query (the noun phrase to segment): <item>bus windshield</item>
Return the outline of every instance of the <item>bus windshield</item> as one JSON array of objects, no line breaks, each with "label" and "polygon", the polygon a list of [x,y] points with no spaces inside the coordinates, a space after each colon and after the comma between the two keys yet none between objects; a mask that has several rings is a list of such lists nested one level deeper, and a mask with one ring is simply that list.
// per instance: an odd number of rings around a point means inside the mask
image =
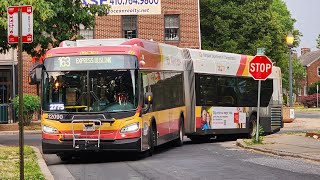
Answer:
[{"label": "bus windshield", "polygon": [[112,112],[133,110],[137,108],[138,101],[137,78],[137,70],[91,70],[89,71],[74,71],[44,72],[43,85],[43,110],[48,111],[77,112],[101,112],[105,111]]}]

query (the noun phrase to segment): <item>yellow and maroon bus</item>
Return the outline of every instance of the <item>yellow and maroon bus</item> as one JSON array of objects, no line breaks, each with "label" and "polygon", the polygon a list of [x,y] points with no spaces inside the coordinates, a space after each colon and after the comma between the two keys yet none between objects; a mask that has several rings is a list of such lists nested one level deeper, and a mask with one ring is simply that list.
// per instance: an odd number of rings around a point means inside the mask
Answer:
[{"label": "yellow and maroon bus", "polygon": [[[174,46],[141,39],[93,39],[91,40],[63,41],[59,47],[49,50],[46,54],[43,64],[36,67],[36,72],[41,72],[41,79],[39,73],[34,73],[31,79],[41,82],[42,92],[42,147],[43,153],[57,154],[64,160],[71,157],[75,152],[90,151],[121,151],[152,152],[154,147],[173,140],[176,145],[182,145],[184,134],[192,140],[206,139],[227,134],[246,134],[254,137],[256,127],[257,107],[257,82],[250,77],[247,70],[251,56],[219,52],[180,48]],[[260,121],[265,133],[272,133],[280,130],[282,126],[282,117],[281,112],[282,102],[281,73],[279,68],[274,66],[272,75],[266,80],[262,82]]]},{"label": "yellow and maroon bus", "polygon": [[[179,145],[183,144],[185,107],[184,103],[183,78],[184,65],[181,51],[177,47],[139,39],[126,40],[122,39],[116,39],[100,40],[95,39],[91,40],[63,41],[59,47],[49,50],[46,54],[43,64],[37,68],[42,70],[41,84],[42,88],[42,147],[43,153],[57,154],[63,160],[68,158],[78,151],[123,151],[152,152],[155,146],[171,141]],[[167,56],[164,52],[168,52]]]}]

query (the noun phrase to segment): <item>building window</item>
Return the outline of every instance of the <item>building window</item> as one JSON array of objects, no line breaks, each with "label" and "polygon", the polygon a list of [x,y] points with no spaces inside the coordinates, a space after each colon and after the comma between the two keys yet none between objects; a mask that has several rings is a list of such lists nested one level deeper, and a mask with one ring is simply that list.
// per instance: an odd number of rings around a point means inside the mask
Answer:
[{"label": "building window", "polygon": [[94,30],[89,28],[86,29],[84,26],[85,25],[80,24],[79,27],[80,27],[80,31],[79,34],[82,38],[87,39],[94,39]]},{"label": "building window", "polygon": [[136,38],[137,38],[137,16],[122,16],[122,29],[123,37],[127,39]]},{"label": "building window", "polygon": [[317,69],[318,76],[320,76],[320,65]]},{"label": "building window", "polygon": [[168,41],[179,41],[180,37],[180,20],[179,15],[165,15],[165,40]]}]

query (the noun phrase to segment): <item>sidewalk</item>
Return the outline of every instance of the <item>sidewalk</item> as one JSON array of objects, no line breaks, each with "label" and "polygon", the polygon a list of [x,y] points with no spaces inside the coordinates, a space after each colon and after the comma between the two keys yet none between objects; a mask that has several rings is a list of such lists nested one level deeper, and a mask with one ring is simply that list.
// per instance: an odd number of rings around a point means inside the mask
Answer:
[{"label": "sidewalk", "polygon": [[[19,126],[17,122],[16,123],[0,124],[0,135],[12,135],[19,134]],[[27,134],[40,134],[42,133],[41,126],[41,121],[31,121],[31,122],[30,126],[28,126],[24,127],[24,133]]]},{"label": "sidewalk", "polygon": [[[246,149],[250,149],[258,151],[272,154],[280,156],[285,156],[290,157],[301,158],[318,162],[320,162],[320,119],[304,119],[300,118],[290,123],[285,123],[284,126],[285,126],[279,133],[270,135],[264,137],[263,144],[247,145],[243,139],[238,139],[236,143],[237,145]],[[299,129],[301,133],[294,132]],[[281,134],[281,131],[287,131],[287,132]],[[316,128],[317,132],[313,130]],[[250,141],[249,139],[245,141]]]}]

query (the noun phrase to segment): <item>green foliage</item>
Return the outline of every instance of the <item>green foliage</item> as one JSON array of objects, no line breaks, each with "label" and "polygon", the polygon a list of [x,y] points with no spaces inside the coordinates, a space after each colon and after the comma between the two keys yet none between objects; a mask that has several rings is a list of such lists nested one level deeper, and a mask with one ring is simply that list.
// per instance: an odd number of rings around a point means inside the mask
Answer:
[{"label": "green foliage", "polygon": [[288,98],[287,95],[283,94],[282,98],[283,96],[283,103],[285,106],[288,102]]},{"label": "green foliage", "polygon": [[[306,71],[305,69],[299,60],[300,59],[293,58],[292,61],[292,69],[293,89],[293,93],[297,93],[297,89],[302,87],[300,83],[304,78],[306,75]],[[289,64],[288,60],[282,60],[278,63],[281,68],[283,78],[282,80],[282,84],[283,88],[288,89],[289,89]]]},{"label": "green foliage", "polygon": [[[40,110],[40,97],[38,96],[33,95],[29,94],[24,94],[23,97],[23,118],[24,126],[30,125],[32,118],[33,114],[38,111]],[[18,96],[14,98],[13,99],[13,104],[15,109],[18,115],[19,111],[19,96]]]},{"label": "green foliage", "polygon": [[259,126],[259,130],[258,141],[256,140],[256,136],[252,137],[251,140],[252,144],[262,144],[263,140],[264,136],[263,138],[264,131],[262,126]]},{"label": "green foliage", "polygon": [[320,50],[320,34],[319,34],[317,39],[316,40],[317,44],[317,48],[319,48]]},{"label": "green foliage", "polygon": [[[229,0],[201,0],[201,22],[202,46],[204,49],[235,53],[255,55],[257,48],[263,47],[266,48],[266,55],[274,61],[282,70],[284,82],[288,82],[288,61],[289,57],[286,39],[288,32],[292,32],[295,37],[294,46],[299,46],[301,33],[297,30],[294,30],[294,22],[295,22],[287,8],[285,3],[281,0],[243,0],[239,1]],[[298,79],[303,76],[303,68],[296,60],[293,66],[294,78],[297,78],[295,82],[298,83]],[[288,89],[288,83],[284,83],[283,87]]]},{"label": "green foliage", "polygon": [[[83,24],[85,28],[92,28],[94,25],[95,15],[99,16],[106,15],[110,7],[106,5],[99,5],[83,6],[81,0],[8,0],[4,1],[0,1],[0,32],[7,32],[7,7],[15,5],[32,5],[34,10],[33,18],[34,18],[33,24],[34,38],[33,43],[23,45],[23,49],[29,54],[35,57],[39,57],[44,54],[48,47],[52,45],[54,47],[58,46],[61,41],[80,38],[79,33],[80,28],[78,24]],[[5,52],[11,47],[16,47],[16,44],[10,46],[7,42],[7,33],[0,33],[0,53]],[[40,44],[42,50],[35,50]]]},{"label": "green foliage", "polygon": [[320,89],[320,81],[319,81],[315,83],[314,83],[309,87],[308,94],[311,95],[317,93],[317,84]]},{"label": "green foliage", "polygon": [[[19,179],[19,174],[20,176],[19,170],[20,166],[19,165],[19,147],[13,146],[0,146],[0,167],[1,165],[0,178],[2,180],[8,180]],[[24,146],[24,163],[25,161],[24,171],[25,179],[28,180],[45,180],[45,179],[40,168],[38,164],[37,157],[33,149],[29,146]]]}]

